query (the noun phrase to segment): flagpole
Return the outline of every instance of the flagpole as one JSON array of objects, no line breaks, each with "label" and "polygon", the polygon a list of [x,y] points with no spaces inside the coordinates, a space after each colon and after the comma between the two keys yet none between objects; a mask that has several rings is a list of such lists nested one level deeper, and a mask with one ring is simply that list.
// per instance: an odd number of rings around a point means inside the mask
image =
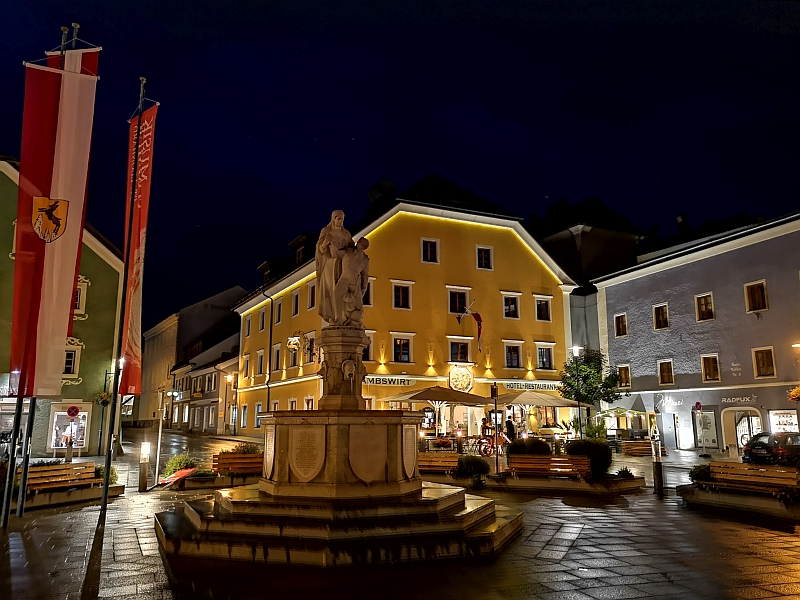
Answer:
[{"label": "flagpole", "polygon": [[133,169],[129,175],[131,179],[131,195],[129,199],[129,208],[127,216],[127,227],[124,248],[124,257],[121,301],[117,327],[116,354],[114,362],[114,374],[112,388],[114,399],[110,406],[110,410],[108,430],[108,442],[106,454],[100,515],[100,519],[104,520],[107,507],[111,465],[117,407],[120,396],[119,391],[121,368],[120,364],[123,351],[124,321],[128,282],[128,266],[130,258],[131,241],[136,194],[136,179],[138,170],[139,146],[146,78],[140,76],[140,93],[138,107],[137,126],[134,147]]}]

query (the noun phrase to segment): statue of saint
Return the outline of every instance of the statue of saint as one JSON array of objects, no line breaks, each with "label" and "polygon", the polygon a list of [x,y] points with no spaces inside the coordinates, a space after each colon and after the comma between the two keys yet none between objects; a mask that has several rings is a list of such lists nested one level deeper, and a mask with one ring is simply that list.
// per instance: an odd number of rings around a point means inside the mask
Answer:
[{"label": "statue of saint", "polygon": [[348,247],[342,259],[342,272],[335,289],[336,305],[339,310],[337,317],[337,324],[343,325],[363,327],[363,297],[369,282],[369,258],[364,252],[369,246],[368,238],[362,237],[355,245]]},{"label": "statue of saint", "polygon": [[336,210],[332,214],[330,223],[322,229],[317,243],[315,257],[316,263],[318,305],[318,313],[329,325],[334,324],[339,325],[338,317],[342,309],[337,306],[336,289],[336,284],[342,273],[342,260],[348,248],[353,246],[351,234],[343,227],[344,211]]}]

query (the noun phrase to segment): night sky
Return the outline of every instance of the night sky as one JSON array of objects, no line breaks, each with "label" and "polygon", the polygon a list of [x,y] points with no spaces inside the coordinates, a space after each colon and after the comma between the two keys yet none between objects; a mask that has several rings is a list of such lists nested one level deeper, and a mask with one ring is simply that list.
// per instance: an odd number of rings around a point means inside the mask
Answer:
[{"label": "night sky", "polygon": [[770,218],[799,210],[800,5],[796,2],[716,3],[489,2],[475,3],[411,2],[138,2],[64,1],[3,2],[0,11],[0,153],[19,155],[25,60],[37,59],[60,42],[59,26],[80,22],[80,37],[102,47],[88,199],[88,220],[119,246],[122,241],[128,118],[136,108],[139,75],[148,78],[147,96],[161,102],[155,137],[154,172],[144,285],[144,327],[148,327],[187,304],[237,283],[251,290],[261,282],[256,267],[304,230],[319,230],[335,207],[347,211],[350,224],[363,215],[369,188],[383,178],[393,179],[401,190],[432,172],[522,216],[539,213],[561,196],[573,202],[598,196],[646,231],[654,224],[669,234],[679,213],[687,214],[692,224],[745,212]]}]

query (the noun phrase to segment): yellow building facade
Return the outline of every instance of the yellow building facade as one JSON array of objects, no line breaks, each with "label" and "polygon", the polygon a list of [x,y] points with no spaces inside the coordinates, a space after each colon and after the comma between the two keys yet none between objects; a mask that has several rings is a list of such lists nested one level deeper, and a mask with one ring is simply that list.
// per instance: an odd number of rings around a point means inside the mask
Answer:
[{"label": "yellow building facade", "polygon": [[[576,286],[514,218],[435,207],[400,201],[359,232],[352,231],[354,242],[364,235],[369,239],[370,285],[365,297],[364,321],[371,344],[362,357],[368,373],[362,390],[369,409],[423,409],[428,404],[411,405],[391,398],[401,393],[440,384],[488,398],[491,384],[497,382],[500,394],[511,390],[530,389],[557,395],[558,378],[571,343],[568,295]],[[311,341],[321,333],[322,320],[318,314],[314,260],[249,297],[236,309],[242,320],[238,390],[238,432],[255,436],[260,426],[257,415],[261,411],[317,409],[321,391],[318,352]],[[476,435],[484,407],[446,412],[447,425],[460,424]]]}]

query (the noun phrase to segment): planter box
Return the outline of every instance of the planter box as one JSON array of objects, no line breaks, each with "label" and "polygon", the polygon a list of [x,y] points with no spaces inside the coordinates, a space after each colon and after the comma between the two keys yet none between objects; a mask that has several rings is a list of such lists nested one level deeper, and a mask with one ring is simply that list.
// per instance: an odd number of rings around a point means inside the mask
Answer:
[{"label": "planter box", "polygon": [[[487,488],[514,491],[541,491],[568,494],[610,495],[637,492],[645,487],[645,481],[643,477],[635,477],[628,479],[610,479],[600,483],[591,483],[574,479],[522,476],[515,478],[510,476],[506,478],[491,476],[485,482]],[[423,480],[439,483],[443,483],[465,487],[471,480],[457,480],[447,475],[431,474],[422,474]]]},{"label": "planter box", "polygon": [[260,474],[240,475],[220,475],[216,477],[206,477],[196,478],[188,477],[179,481],[172,489],[181,490],[206,489],[219,489],[246,485],[257,484],[262,476]]},{"label": "planter box", "polygon": [[[28,496],[25,502],[25,510],[37,509],[66,504],[99,501],[102,497],[102,486],[96,486],[94,487],[89,487],[55,491],[50,492],[44,491]],[[109,486],[109,497],[115,497],[123,494],[125,489],[125,485],[115,484]],[[12,510],[16,509],[17,503],[15,498],[12,503]]]},{"label": "planter box", "polygon": [[800,503],[786,502],[766,494],[757,494],[739,493],[731,491],[712,491],[700,488],[694,484],[689,484],[676,487],[676,494],[683,498],[687,505],[701,505],[724,509],[769,515],[778,518],[800,521]]}]

